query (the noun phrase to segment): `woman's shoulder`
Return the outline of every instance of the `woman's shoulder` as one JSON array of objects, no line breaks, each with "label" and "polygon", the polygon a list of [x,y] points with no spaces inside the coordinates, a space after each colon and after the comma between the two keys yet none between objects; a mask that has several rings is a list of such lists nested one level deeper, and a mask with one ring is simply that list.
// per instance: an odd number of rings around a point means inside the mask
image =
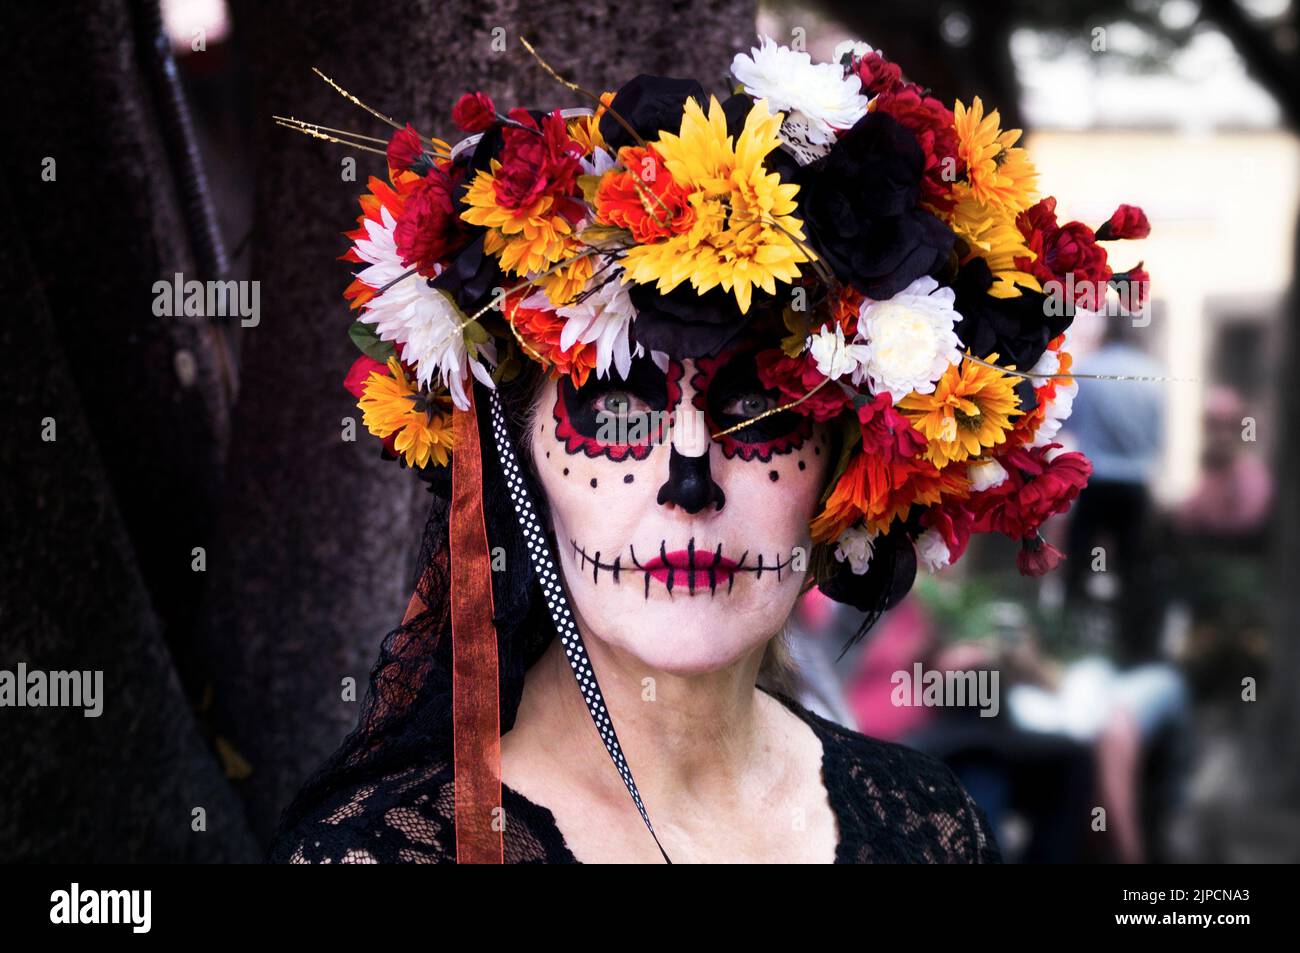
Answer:
[{"label": "woman's shoulder", "polygon": [[273,863],[431,863],[454,862],[454,775],[449,762],[441,761],[384,773],[352,783],[321,797],[293,826],[281,832],[272,847],[268,860]]},{"label": "woman's shoulder", "polygon": [[841,826],[841,853],[848,862],[1000,863],[1001,855],[987,818],[951,769],[939,759],[905,745],[873,738],[810,711],[786,693],[772,693],[807,722],[823,743],[823,780]]}]

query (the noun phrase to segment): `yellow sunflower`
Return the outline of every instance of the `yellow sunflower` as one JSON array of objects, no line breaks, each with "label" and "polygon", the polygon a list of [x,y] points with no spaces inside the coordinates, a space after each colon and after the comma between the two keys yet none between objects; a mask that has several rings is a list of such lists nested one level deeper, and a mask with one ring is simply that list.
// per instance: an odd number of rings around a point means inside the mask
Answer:
[{"label": "yellow sunflower", "polygon": [[564,259],[568,253],[573,227],[554,207],[554,199],[548,195],[542,195],[530,206],[515,210],[499,206],[495,190],[495,175],[501,167],[500,161],[491,160],[490,169],[478,173],[465,194],[468,207],[460,216],[464,221],[488,228],[484,243],[485,253],[498,256],[502,269],[511,274],[539,272]]},{"label": "yellow sunflower", "polygon": [[771,114],[765,100],[755,102],[735,143],[727,133],[726,117],[717,99],[711,96],[708,116],[694,99],[687,100],[679,134],[664,132],[653,145],[673,179],[689,192],[695,216],[694,226],[688,231],[651,244],[637,245],[627,251],[624,264],[627,279],[640,283],[656,282],[661,293],[668,293],[687,278],[699,294],[718,286],[735,295],[741,313],[747,312],[755,286],[774,295],[777,281],[794,282],[799,276],[798,264],[809,260],[799,243],[804,237],[801,221],[793,215],[798,185],[782,183],[779,174],[764,170],[764,158],[780,144],[781,113]]},{"label": "yellow sunflower", "polygon": [[449,398],[424,395],[416,391],[411,382],[405,375],[399,360],[393,356],[388,363],[389,377],[376,370],[367,379],[358,406],[363,412],[363,423],[374,436],[384,439],[395,433],[394,450],[403,456],[409,467],[420,468],[431,462],[441,467],[449,461],[448,451],[454,447],[454,437],[451,427],[451,403]]},{"label": "yellow sunflower", "polygon": [[1014,214],[1028,208],[1035,200],[1037,172],[1024,149],[1015,146],[1022,133],[1017,129],[1001,131],[999,113],[995,110],[985,117],[981,99],[976,96],[969,110],[960,100],[955,103],[954,126],[958,141],[958,156],[966,166],[966,180],[975,199],[980,203],[998,206]]},{"label": "yellow sunflower", "polygon": [[[937,467],[979,456],[983,449],[1003,443],[1011,426],[1011,417],[1020,415],[1018,395],[1013,390],[1016,379],[998,370],[967,360],[949,367],[931,394],[910,393],[897,405],[927,440],[926,458]],[[998,356],[995,352],[985,359],[990,363],[996,363]]]}]

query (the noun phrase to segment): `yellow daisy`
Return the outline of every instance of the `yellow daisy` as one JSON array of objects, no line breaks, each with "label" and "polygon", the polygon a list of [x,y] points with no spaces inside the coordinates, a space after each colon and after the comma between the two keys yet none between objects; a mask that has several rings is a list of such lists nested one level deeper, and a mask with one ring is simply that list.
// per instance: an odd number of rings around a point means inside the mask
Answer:
[{"label": "yellow daisy", "polygon": [[799,277],[799,264],[809,260],[799,243],[804,237],[801,221],[793,215],[798,185],[782,183],[779,174],[764,170],[764,158],[780,144],[781,113],[772,114],[764,100],[756,102],[747,116],[743,130],[735,140],[727,134],[725,113],[716,98],[711,97],[707,117],[697,101],[688,98],[678,134],[664,132],[654,146],[674,180],[689,191],[696,222],[689,231],[654,243],[631,247],[624,260],[626,279],[640,283],[655,282],[663,294],[688,279],[699,294],[718,286],[735,295],[741,313],[748,312],[754,287],[773,295],[778,281],[793,282]]},{"label": "yellow daisy", "polygon": [[958,141],[958,155],[966,166],[966,179],[976,200],[984,204],[999,206],[1016,214],[1032,205],[1036,197],[1037,172],[1024,149],[1015,146],[1022,133],[1017,129],[1001,131],[998,110],[985,116],[981,99],[976,96],[969,110],[960,100],[955,103],[954,126]]},{"label": "yellow daisy", "polygon": [[[1016,379],[998,370],[967,360],[949,367],[931,394],[910,393],[897,405],[927,440],[926,459],[938,467],[980,456],[984,449],[1003,443],[1011,426],[1011,417],[1020,415],[1019,398],[1013,389]],[[996,363],[998,356],[995,352],[985,359],[990,363]]]},{"label": "yellow daisy", "polygon": [[378,371],[373,372],[366,381],[358,406],[363,412],[363,422],[371,434],[383,440],[396,432],[393,447],[412,468],[421,468],[430,463],[440,466],[446,465],[449,459],[448,451],[454,447],[454,437],[451,426],[451,403],[449,397],[425,395],[417,392],[403,371],[400,361],[395,356],[388,361],[389,377]]},{"label": "yellow daisy", "polygon": [[1003,298],[1020,296],[1022,287],[1035,291],[1043,290],[1037,278],[1017,267],[1016,257],[1032,259],[1036,256],[1027,246],[1023,235],[1016,224],[1015,214],[994,206],[984,204],[975,198],[972,187],[966,183],[956,183],[953,189],[954,205],[942,216],[953,230],[969,247],[962,260],[962,264],[974,257],[985,258],[994,277],[994,283],[988,291],[991,296]]}]

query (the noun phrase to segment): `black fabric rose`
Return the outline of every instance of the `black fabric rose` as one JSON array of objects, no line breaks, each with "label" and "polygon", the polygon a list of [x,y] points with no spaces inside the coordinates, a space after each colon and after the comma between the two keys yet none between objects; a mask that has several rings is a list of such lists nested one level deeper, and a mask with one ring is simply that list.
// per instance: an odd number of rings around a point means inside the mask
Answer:
[{"label": "black fabric rose", "polygon": [[[631,80],[618,90],[610,106],[647,142],[658,139],[660,131],[679,132],[686,99],[693,98],[703,107],[707,108],[707,97],[701,84],[694,80],[673,78],[642,74]],[[599,131],[613,154],[617,155],[618,148],[638,144],[627,130],[607,111],[600,120]]]},{"label": "black fabric rose", "polygon": [[429,281],[430,286],[448,293],[460,308],[468,314],[478,310],[487,304],[494,289],[507,283],[496,256],[484,252],[485,229],[476,229],[477,235],[450,263],[439,275]]},{"label": "black fabric rose", "polygon": [[654,284],[636,284],[630,288],[629,297],[638,312],[632,329],[636,342],[649,349],[662,351],[677,359],[716,355],[749,330],[754,322],[776,307],[776,297],[755,291],[748,314],[741,314],[733,294],[716,287],[701,295],[687,282],[665,295],[657,291]]},{"label": "black fabric rose", "polygon": [[1054,314],[1061,308],[1048,308],[1046,295],[1024,289],[1019,297],[999,298],[987,294],[994,280],[987,263],[982,258],[975,258],[962,266],[953,285],[955,293],[955,309],[963,317],[953,328],[962,343],[977,357],[987,358],[990,353],[998,353],[997,363],[1027,371],[1038,361],[1050,341],[1067,329],[1073,321],[1073,306],[1065,307],[1066,314]]},{"label": "black fabric rose", "polygon": [[797,198],[810,243],[840,279],[875,300],[890,298],[918,278],[936,271],[945,264],[956,239],[951,230],[932,214],[918,207],[924,156],[913,134],[885,113],[870,112],[834,144],[829,154],[798,170],[795,177],[801,188]]}]

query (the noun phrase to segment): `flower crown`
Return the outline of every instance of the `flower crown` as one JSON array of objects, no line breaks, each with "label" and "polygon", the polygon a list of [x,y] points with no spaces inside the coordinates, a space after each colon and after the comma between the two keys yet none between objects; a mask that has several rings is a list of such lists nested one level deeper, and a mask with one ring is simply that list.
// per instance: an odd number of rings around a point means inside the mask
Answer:
[{"label": "flower crown", "polygon": [[[469,375],[490,388],[517,375],[527,359],[581,387],[590,375],[626,377],[633,358],[706,358],[740,345],[751,347],[760,380],[786,409],[841,429],[843,448],[811,528],[836,597],[864,606],[910,585],[918,560],[932,571],[958,560],[974,532],[1000,532],[1023,542],[1020,571],[1039,575],[1062,558],[1037,532],[1047,518],[1067,509],[1092,472],[1087,459],[1053,442],[1077,392],[1066,342],[1076,307],[1101,310],[1111,288],[1124,310],[1140,309],[1147,280],[1141,265],[1116,275],[1100,242],[1144,237],[1150,229],[1142,210],[1123,204],[1100,229],[1057,221],[1054,198],[1037,198],[1035,170],[1019,141],[979,99],[947,107],[865,43],[842,43],[829,64],[760,37],[760,45],[731,62],[736,92],[721,102],[693,81],[642,75],[613,93],[587,94],[591,108],[501,112],[483,92],[466,93],[454,106],[452,120],[469,137],[455,148],[401,126],[387,143],[388,178],[371,177],[345,259],[360,267],[344,295],[358,316],[349,333],[362,353],[346,377],[367,427],[393,455],[425,474],[450,460],[453,408],[467,409]],[[888,551],[886,578],[871,587],[855,581]],[[312,125],[291,120],[302,131],[333,140]]]}]

